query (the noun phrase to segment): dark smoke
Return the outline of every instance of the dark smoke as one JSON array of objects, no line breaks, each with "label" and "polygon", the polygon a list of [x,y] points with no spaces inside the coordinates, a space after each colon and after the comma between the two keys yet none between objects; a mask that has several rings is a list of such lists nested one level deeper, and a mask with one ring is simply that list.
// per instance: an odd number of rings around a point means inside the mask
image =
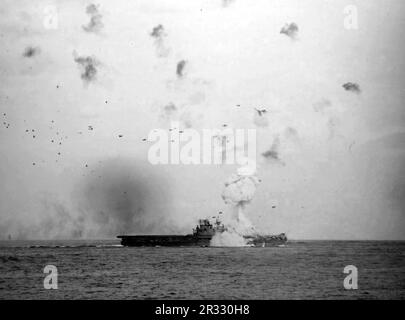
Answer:
[{"label": "dark smoke", "polygon": [[297,35],[299,30],[297,24],[293,23],[288,24],[287,22],[283,27],[280,32],[282,34],[284,34],[289,37],[293,39],[295,39]]},{"label": "dark smoke", "polygon": [[96,58],[91,56],[77,56],[74,52],[74,61],[80,66],[82,70],[81,77],[84,82],[89,83],[95,80],[96,78],[97,73],[97,69],[96,67],[100,64]]},{"label": "dark smoke", "polygon": [[9,234],[12,239],[47,239],[114,238],[120,234],[138,233],[142,234],[155,233],[175,233],[182,232],[179,221],[171,207],[172,202],[165,172],[149,164],[136,165],[133,160],[112,159],[98,164],[90,164],[94,170],[94,174],[89,174],[80,182],[74,186],[74,191],[68,199],[61,199],[50,193],[44,195],[39,207],[35,207],[35,220],[28,222],[23,219],[15,220],[0,220],[0,238],[7,238]]},{"label": "dark smoke", "polygon": [[30,47],[26,47],[23,53],[23,57],[30,58],[35,56],[39,54],[40,53],[40,49],[39,47],[35,47],[29,46]]},{"label": "dark smoke", "polygon": [[348,91],[359,94],[361,91],[359,84],[350,82],[348,82],[342,85],[342,87],[347,91]]},{"label": "dark smoke", "polygon": [[187,61],[183,60],[182,60],[178,62],[176,69],[176,73],[179,78],[183,77],[184,75],[184,71],[186,70],[184,70],[187,63]]},{"label": "dark smoke", "polygon": [[89,4],[86,9],[86,13],[90,16],[90,20],[88,24],[84,26],[82,26],[83,30],[87,32],[91,32],[98,33],[104,26],[103,22],[102,21],[102,15],[99,13],[98,8],[99,7],[94,4]]},{"label": "dark smoke", "polygon": [[157,39],[161,39],[166,35],[164,29],[163,25],[159,24],[158,26],[154,27],[151,33],[150,32],[150,36]]}]

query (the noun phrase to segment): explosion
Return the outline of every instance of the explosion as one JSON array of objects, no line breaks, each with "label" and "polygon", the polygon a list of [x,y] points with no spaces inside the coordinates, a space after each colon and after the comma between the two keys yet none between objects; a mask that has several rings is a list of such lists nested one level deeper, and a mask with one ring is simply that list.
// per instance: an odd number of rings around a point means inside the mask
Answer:
[{"label": "explosion", "polygon": [[225,203],[233,206],[233,213],[230,218],[225,221],[227,231],[215,235],[211,241],[211,245],[218,246],[243,246],[247,245],[244,236],[255,234],[256,232],[252,224],[245,214],[245,208],[252,200],[258,185],[260,181],[256,175],[256,166],[246,162],[246,164],[237,169],[237,173],[231,175],[225,183],[224,189],[222,193],[222,197]]}]

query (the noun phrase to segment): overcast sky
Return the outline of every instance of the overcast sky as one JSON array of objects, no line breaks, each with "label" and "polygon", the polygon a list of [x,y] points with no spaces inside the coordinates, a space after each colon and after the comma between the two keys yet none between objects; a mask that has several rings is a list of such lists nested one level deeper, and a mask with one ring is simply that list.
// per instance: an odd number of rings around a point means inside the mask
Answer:
[{"label": "overcast sky", "polygon": [[[232,165],[150,165],[147,158],[148,149],[152,144],[144,140],[152,129],[170,127],[170,120],[178,120],[182,126],[198,129],[220,128],[224,123],[233,128],[257,129],[257,174],[262,181],[251,204],[246,209],[246,214],[260,230],[266,233],[286,232],[292,239],[405,239],[405,127],[404,84],[405,78],[403,37],[405,5],[402,0],[374,1],[267,0],[201,1],[176,0],[168,1],[6,1],[0,2],[0,237],[29,238],[113,237],[121,232],[190,232],[198,218],[232,210],[220,199],[224,182],[237,168]],[[346,5],[354,5],[358,14],[358,29],[344,28]],[[295,23],[299,29],[293,34],[279,33],[286,23]],[[279,159],[261,156],[274,146]],[[359,89],[347,90],[341,86],[348,82],[359,84]],[[176,73],[178,63],[184,59],[185,66],[180,75]],[[266,109],[264,121],[253,108]],[[57,15],[51,23],[48,17],[56,10]]]}]

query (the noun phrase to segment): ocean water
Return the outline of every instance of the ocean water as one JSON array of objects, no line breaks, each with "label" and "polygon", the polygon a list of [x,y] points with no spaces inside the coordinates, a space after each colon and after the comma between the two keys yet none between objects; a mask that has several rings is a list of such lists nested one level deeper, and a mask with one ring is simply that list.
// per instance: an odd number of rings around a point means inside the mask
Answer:
[{"label": "ocean water", "polygon": [[[118,241],[0,241],[0,299],[405,299],[405,242],[345,241],[291,241],[285,247],[263,248],[210,248],[120,247]],[[43,284],[45,276],[43,270],[46,265],[55,265],[58,270],[58,290],[45,290]],[[343,281],[347,275],[342,272],[346,265],[355,265],[358,270],[358,290],[344,290]]]}]

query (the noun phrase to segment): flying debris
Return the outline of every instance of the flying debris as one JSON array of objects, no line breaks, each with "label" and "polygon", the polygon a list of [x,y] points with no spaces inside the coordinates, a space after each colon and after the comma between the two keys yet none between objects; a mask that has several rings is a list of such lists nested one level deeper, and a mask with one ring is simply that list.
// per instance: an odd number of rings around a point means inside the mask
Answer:
[{"label": "flying debris", "polygon": [[177,76],[180,78],[184,76],[185,68],[185,67],[187,63],[187,61],[186,60],[182,60],[177,63],[176,72]]},{"label": "flying debris", "polygon": [[29,46],[30,47],[26,47],[23,53],[23,57],[30,58],[35,56],[39,54],[40,53],[40,49],[39,47],[35,47]]},{"label": "flying debris", "polygon": [[84,82],[89,83],[95,80],[96,78],[97,73],[97,69],[96,67],[100,64],[96,58],[91,56],[78,56],[74,51],[73,56],[74,54],[74,60],[82,69],[81,78],[82,78]]},{"label": "flying debris", "polygon": [[288,23],[285,24],[282,29],[281,28],[280,34],[284,34],[289,37],[293,39],[295,39],[297,35],[299,30],[297,24],[293,22],[293,23],[288,24]]},{"label": "flying debris", "polygon": [[269,122],[268,118],[264,116],[267,112],[267,110],[265,109],[260,109],[254,108],[255,111],[253,121],[257,126],[262,127],[267,127],[269,123]]},{"label": "flying debris", "polygon": [[267,112],[267,110],[265,109],[260,109],[260,110],[256,108],[254,108],[257,112],[259,116],[263,116],[261,115]]},{"label": "flying debris", "polygon": [[147,139],[145,138],[143,138],[142,141],[147,141]]},{"label": "flying debris", "polygon": [[99,7],[94,4],[89,4],[86,9],[86,13],[90,16],[90,22],[86,25],[82,26],[83,30],[87,32],[89,32],[98,33],[104,26],[103,22],[102,21],[102,16],[99,12],[98,8]]},{"label": "flying debris", "polygon": [[356,93],[360,93],[361,91],[359,84],[350,82],[348,82],[342,85],[342,86],[346,91],[350,91]]},{"label": "flying debris", "polygon": [[121,138],[124,136],[121,134],[119,134],[118,137]]}]

